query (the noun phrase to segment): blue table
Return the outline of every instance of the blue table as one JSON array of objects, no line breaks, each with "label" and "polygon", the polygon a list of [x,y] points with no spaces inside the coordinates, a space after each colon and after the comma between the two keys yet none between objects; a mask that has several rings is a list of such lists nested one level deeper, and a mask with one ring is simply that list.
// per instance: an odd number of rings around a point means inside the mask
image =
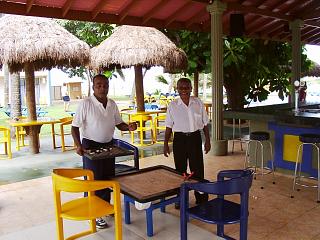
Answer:
[{"label": "blue table", "polygon": [[[184,180],[180,173],[171,168],[166,166],[159,165],[157,166],[141,169],[139,171],[118,176],[113,179],[120,183],[121,191],[124,195],[125,217],[125,224],[131,224],[130,213],[130,203],[135,205],[135,201],[142,203],[151,203],[150,207],[144,210],[146,215],[147,229],[147,236],[152,237],[153,235],[153,210],[160,208],[161,212],[165,212],[165,206],[181,201],[177,195],[180,191],[180,187]],[[189,181],[198,182],[198,180],[192,179]]]}]

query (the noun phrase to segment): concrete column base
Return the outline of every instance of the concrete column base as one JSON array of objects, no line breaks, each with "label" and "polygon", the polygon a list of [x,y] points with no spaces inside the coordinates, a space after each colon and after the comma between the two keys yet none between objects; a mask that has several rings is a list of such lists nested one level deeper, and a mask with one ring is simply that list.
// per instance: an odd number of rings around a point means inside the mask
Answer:
[{"label": "concrete column base", "polygon": [[223,156],[227,155],[228,151],[228,140],[213,140],[211,144],[211,149],[210,154],[214,155],[215,156]]}]

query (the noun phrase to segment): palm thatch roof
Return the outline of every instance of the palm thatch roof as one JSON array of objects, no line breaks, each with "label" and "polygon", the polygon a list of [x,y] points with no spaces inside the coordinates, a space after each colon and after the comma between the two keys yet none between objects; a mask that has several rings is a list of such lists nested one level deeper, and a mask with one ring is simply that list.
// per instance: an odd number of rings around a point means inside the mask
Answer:
[{"label": "palm thatch roof", "polygon": [[180,49],[169,39],[161,32],[155,28],[147,27],[129,26],[125,25],[116,29],[114,33],[110,37],[105,40],[98,46],[91,49],[91,53],[90,66],[95,70],[107,69],[117,67],[128,67],[137,65],[141,65],[146,67],[157,66],[163,66],[167,72],[175,72],[179,70],[187,68],[187,57],[184,51]]},{"label": "palm thatch roof", "polygon": [[7,63],[11,72],[21,71],[25,63],[32,63],[36,71],[44,68],[61,67],[74,67],[87,64],[89,60],[90,48],[86,43],[80,40],[66,30],[61,26],[52,20],[44,18],[12,15],[6,15],[0,19],[0,63]]}]

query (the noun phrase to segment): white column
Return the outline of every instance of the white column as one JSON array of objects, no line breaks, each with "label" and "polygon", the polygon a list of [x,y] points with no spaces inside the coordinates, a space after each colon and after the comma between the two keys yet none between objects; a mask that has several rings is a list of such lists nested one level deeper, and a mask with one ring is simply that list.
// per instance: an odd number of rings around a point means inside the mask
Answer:
[{"label": "white column", "polygon": [[217,0],[211,4],[207,6],[207,10],[211,16],[211,56],[212,86],[212,130],[211,134],[212,144],[212,154],[217,155],[227,155],[227,141],[223,139],[223,28],[222,17],[223,13],[227,5]]},{"label": "white column", "polygon": [[292,42],[291,40],[292,48],[292,74],[291,83],[292,89],[290,93],[291,95],[291,103],[293,107],[294,105],[295,100],[294,95],[295,95],[294,91],[294,87],[293,83],[297,80],[300,81],[301,71],[301,31],[300,27],[303,25],[303,21],[298,19],[291,22],[290,23],[290,27],[292,35]]}]

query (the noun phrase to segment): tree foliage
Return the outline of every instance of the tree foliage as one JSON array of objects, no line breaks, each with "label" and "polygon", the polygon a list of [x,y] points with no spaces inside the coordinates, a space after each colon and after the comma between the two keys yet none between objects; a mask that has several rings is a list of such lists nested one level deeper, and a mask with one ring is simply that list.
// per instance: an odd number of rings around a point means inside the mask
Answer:
[{"label": "tree foliage", "polygon": [[[63,20],[58,20],[58,23],[61,25],[71,33],[81,40],[87,43],[90,47],[94,47],[98,45],[112,34],[116,25],[105,24],[103,23],[85,22],[81,21]],[[70,77],[77,76],[85,79],[87,74],[92,75],[85,67],[81,66],[73,69],[68,68],[64,68],[63,71],[67,73]],[[106,73],[109,74],[111,73]]]},{"label": "tree foliage", "polygon": [[[240,38],[224,38],[224,86],[227,92],[228,104],[230,108],[235,109],[242,108],[248,101],[261,101],[266,100],[270,92],[277,92],[280,99],[289,94],[292,58],[291,57],[291,46],[286,43],[254,39]],[[205,33],[193,32],[182,30],[178,31],[166,30],[163,32],[179,47],[185,51],[188,57],[189,65],[187,72],[190,75],[196,71],[208,73],[211,71],[211,46],[210,33]],[[310,68],[311,62],[304,53],[302,56],[302,72]]]}]

